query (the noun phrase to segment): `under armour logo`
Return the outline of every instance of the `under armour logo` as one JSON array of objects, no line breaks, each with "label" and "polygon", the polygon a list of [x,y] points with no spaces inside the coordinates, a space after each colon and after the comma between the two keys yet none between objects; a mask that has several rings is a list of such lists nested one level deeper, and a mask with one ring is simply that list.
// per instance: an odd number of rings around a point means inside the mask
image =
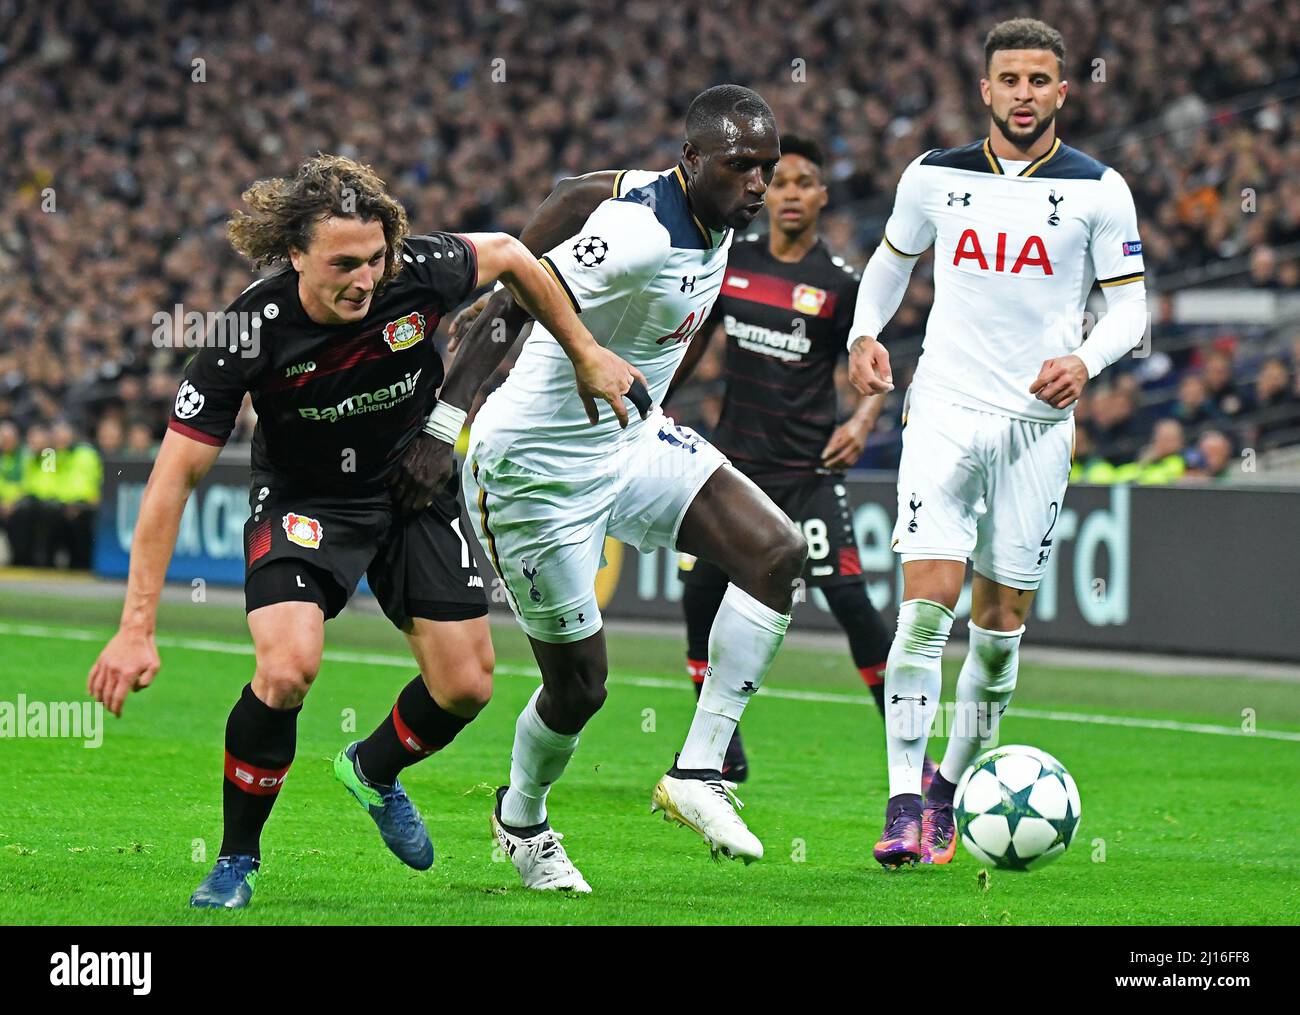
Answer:
[{"label": "under armour logo", "polygon": [[680,292],[687,293],[693,292],[697,278],[696,276],[683,276],[680,288]]},{"label": "under armour logo", "polygon": [[1048,550],[1040,550],[1037,561],[1037,565],[1041,566],[1045,564],[1049,558],[1051,552],[1049,548]]},{"label": "under armour logo", "polygon": [[757,692],[758,688],[754,685],[752,681],[746,680],[740,689],[743,693],[751,695]]},{"label": "under armour logo", "polygon": [[1047,223],[1051,226],[1056,226],[1060,224],[1060,217],[1058,211],[1059,204],[1064,200],[1063,196],[1058,198],[1053,189],[1050,193],[1048,198],[1053,207],[1053,211],[1049,216]]},{"label": "under armour logo", "polygon": [[908,525],[908,533],[916,533],[918,526],[918,521],[916,515],[919,510],[923,505],[916,497],[915,493],[912,493],[909,502],[909,507],[912,512],[912,517]]},{"label": "under armour logo", "polygon": [[964,208],[970,204],[971,194],[967,193],[959,195],[954,192],[948,192],[948,206],[954,206],[959,201]]},{"label": "under armour logo", "polygon": [[536,588],[535,579],[539,569],[534,568],[530,570],[527,564],[526,560],[521,560],[523,576],[530,582],[529,597],[535,603],[540,603],[543,599],[541,592]]},{"label": "under armour logo", "polygon": [[897,704],[903,701],[919,701],[923,707],[927,700],[925,695],[915,696],[902,696],[895,694],[890,699],[891,704]]}]

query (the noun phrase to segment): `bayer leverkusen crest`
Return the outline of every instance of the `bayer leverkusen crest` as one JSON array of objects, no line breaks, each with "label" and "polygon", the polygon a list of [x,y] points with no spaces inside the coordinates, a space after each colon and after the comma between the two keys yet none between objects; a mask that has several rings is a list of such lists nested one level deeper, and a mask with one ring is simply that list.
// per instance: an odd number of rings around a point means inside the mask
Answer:
[{"label": "bayer leverkusen crest", "polygon": [[410,347],[421,341],[425,334],[425,318],[420,312],[413,312],[385,325],[383,333],[384,339],[391,351],[399,351]]},{"label": "bayer leverkusen crest", "polygon": [[297,545],[317,550],[323,537],[323,525],[316,519],[290,512],[284,515],[282,524],[289,540]]},{"label": "bayer leverkusen crest", "polygon": [[817,317],[825,303],[828,295],[827,291],[805,284],[801,284],[795,287],[792,300],[793,308],[802,313]]}]

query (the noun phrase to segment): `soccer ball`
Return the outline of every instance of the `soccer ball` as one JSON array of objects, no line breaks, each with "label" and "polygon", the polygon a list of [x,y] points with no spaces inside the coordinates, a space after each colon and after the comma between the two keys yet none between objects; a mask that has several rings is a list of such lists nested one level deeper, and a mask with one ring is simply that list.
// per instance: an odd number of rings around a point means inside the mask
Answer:
[{"label": "soccer ball", "polygon": [[1081,805],[1077,786],[1067,770],[1053,756],[1033,747],[1012,744],[987,751],[965,772],[954,794],[954,816],[962,844],[979,862],[1010,870],[1038,869],[1060,856],[1074,838],[1080,821]]}]

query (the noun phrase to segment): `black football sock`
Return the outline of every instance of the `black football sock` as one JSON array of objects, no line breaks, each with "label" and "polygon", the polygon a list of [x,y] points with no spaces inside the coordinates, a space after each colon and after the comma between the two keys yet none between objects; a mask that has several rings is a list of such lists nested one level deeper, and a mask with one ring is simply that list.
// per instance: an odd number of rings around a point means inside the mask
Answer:
[{"label": "black football sock", "polygon": [[421,676],[417,675],[400,693],[392,710],[369,737],[358,745],[356,756],[358,770],[367,782],[380,787],[391,787],[401,770],[420,761],[448,745],[471,720],[457,716],[441,708],[430,694]]},{"label": "black football sock", "polygon": [[302,705],[289,709],[274,709],[262,702],[247,684],[227,720],[225,743],[225,776],[223,788],[224,835],[219,855],[248,854],[260,859],[260,833],[273,807],[296,751],[296,722]]},{"label": "black football sock", "polygon": [[944,778],[940,772],[935,772],[925,796],[925,804],[930,805],[952,805],[956,788],[955,784]]},{"label": "black football sock", "polygon": [[881,715],[885,716],[884,697],[884,674],[893,634],[867,598],[864,584],[859,583],[831,586],[823,590],[832,612],[847,636],[853,661],[876,702]]},{"label": "black football sock", "polygon": [[882,663],[875,667],[868,667],[860,668],[859,671],[873,698],[882,717],[885,715],[885,705],[883,673],[886,664]]}]

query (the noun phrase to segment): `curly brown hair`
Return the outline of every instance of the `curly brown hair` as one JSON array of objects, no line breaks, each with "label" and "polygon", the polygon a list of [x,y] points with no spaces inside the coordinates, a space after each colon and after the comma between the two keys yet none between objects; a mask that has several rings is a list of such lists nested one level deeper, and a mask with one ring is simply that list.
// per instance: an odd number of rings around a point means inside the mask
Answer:
[{"label": "curly brown hair", "polygon": [[227,227],[227,237],[234,248],[258,267],[289,261],[290,250],[307,251],[316,223],[328,217],[347,217],[381,222],[387,247],[384,273],[380,285],[392,280],[400,270],[403,262],[397,250],[410,229],[404,206],[387,193],[385,182],[369,167],[342,156],[319,154],[300,165],[295,177],[259,179],[241,195],[252,212],[234,211]]}]

